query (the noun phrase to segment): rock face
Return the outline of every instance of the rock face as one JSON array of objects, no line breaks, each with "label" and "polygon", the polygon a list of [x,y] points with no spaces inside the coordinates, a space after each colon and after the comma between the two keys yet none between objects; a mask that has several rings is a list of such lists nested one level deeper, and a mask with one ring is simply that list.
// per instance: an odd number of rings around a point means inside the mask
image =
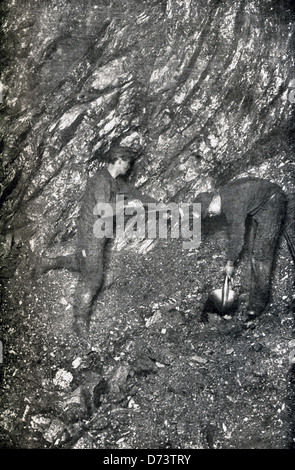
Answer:
[{"label": "rock face", "polygon": [[[33,379],[50,389],[46,411],[38,410],[38,395],[28,400],[37,406],[31,413],[38,416],[52,411],[55,390],[52,380],[58,370],[66,368],[63,360],[75,359],[71,329],[71,298],[77,278],[66,273],[49,274],[32,286],[28,271],[42,252],[53,254],[71,251],[75,233],[75,222],[87,178],[103,163],[103,154],[114,138],[142,152],[130,178],[137,187],[163,201],[191,201],[196,193],[225,183],[234,177],[248,174],[261,176],[278,183],[288,192],[294,192],[294,156],[295,22],[292,2],[228,0],[85,0],[25,1],[6,0],[2,2],[1,117],[1,199],[2,333],[4,348],[3,357],[9,372],[21,373],[28,365],[46,363],[48,374],[32,374]],[[159,269],[162,261],[164,272],[155,272],[134,244],[132,257],[128,247],[119,255],[115,248],[108,281],[113,287],[101,298],[97,313],[100,335],[93,333],[100,351],[107,345],[106,368],[116,355],[130,364],[137,364],[141,355],[137,344],[129,343],[128,321],[132,320],[130,328],[144,328],[151,316],[149,301],[167,302],[175,289],[181,292],[175,308],[177,325],[181,325],[184,296],[200,302],[207,272],[201,269],[200,259],[192,255],[192,265],[182,266],[183,272],[166,284],[165,274],[174,272],[176,266],[163,258],[152,261]],[[227,424],[222,428],[222,407],[215,408],[224,436],[212,441],[212,426],[218,427],[217,422],[202,425],[193,421],[198,429],[210,429],[208,440],[186,433],[185,407],[177,429],[181,445],[212,446],[227,447],[256,446],[247,436],[238,439]],[[283,243],[276,282],[289,302],[293,271]],[[60,417],[51,416],[51,423],[60,423],[47,431],[44,443],[63,445],[66,440]],[[288,446],[292,415],[283,420],[288,430],[279,442],[266,429],[265,440],[258,446],[281,447]],[[137,285],[115,285],[123,265],[135,283],[133,268],[139,264],[147,269],[137,273]],[[149,271],[154,278],[163,279],[161,297],[152,300],[148,275]],[[198,268],[200,290],[192,295],[190,277],[185,270]],[[139,443],[128,438],[126,446],[151,444],[148,419],[143,434],[147,440]],[[169,440],[169,427],[165,426],[152,445]],[[120,350],[116,327],[112,317],[119,320],[125,349]],[[15,435],[15,442],[25,447],[30,446],[31,430],[20,439]],[[6,416],[12,416],[13,401],[5,397],[4,404]],[[154,359],[143,353],[152,363],[151,370],[157,370],[158,351]],[[284,310],[277,295],[273,300],[277,311]],[[161,320],[173,311],[172,307],[158,313]],[[160,338],[164,338],[167,325],[160,320],[161,330]],[[89,435],[81,436],[78,447],[89,441]],[[289,322],[286,339],[291,340],[292,329]],[[7,394],[12,386],[6,373]],[[126,382],[139,380],[135,372]],[[108,436],[99,445],[109,446]],[[135,403],[142,401],[129,391]],[[237,429],[232,413],[231,429]],[[211,321],[211,328],[218,328],[218,322]],[[244,351],[237,354],[242,363]],[[274,337],[273,341],[281,342],[281,337]],[[7,357],[8,349],[16,352]],[[271,421],[268,410],[265,421]],[[262,416],[257,411],[257,423]],[[179,368],[176,375],[181,383]],[[73,387],[80,386],[73,380]]]},{"label": "rock face", "polygon": [[36,242],[41,248],[59,234],[60,238],[71,229],[69,220],[75,209],[75,202],[83,190],[87,173],[98,166],[92,160],[94,155],[100,159],[105,148],[115,136],[135,145],[142,143],[145,153],[138,163],[134,181],[158,197],[169,198],[179,191],[187,198],[200,187],[222,182],[245,171],[271,163],[278,155],[282,162],[291,158],[290,143],[293,127],[289,125],[295,108],[288,98],[294,77],[294,25],[285,1],[279,8],[277,2],[213,1],[143,1],[127,0],[123,2],[94,1],[80,2],[27,2],[20,6],[12,2],[4,2],[4,49],[7,65],[2,72],[3,96],[1,129],[3,137],[2,146],[4,166],[2,202],[6,223],[17,222],[24,210],[42,234]]}]

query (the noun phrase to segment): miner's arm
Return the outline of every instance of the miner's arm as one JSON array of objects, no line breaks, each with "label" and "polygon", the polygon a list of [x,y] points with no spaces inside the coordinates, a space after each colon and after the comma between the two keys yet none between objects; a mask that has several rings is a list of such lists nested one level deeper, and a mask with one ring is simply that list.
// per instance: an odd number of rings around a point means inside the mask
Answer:
[{"label": "miner's arm", "polygon": [[132,201],[134,200],[138,200],[145,206],[149,203],[157,203],[158,201],[152,197],[148,195],[143,193],[133,186],[127,183],[122,180],[118,180],[119,194],[124,194],[127,200],[126,202]]},{"label": "miner's arm", "polygon": [[227,260],[227,264],[233,266],[238,260],[244,245],[245,229],[245,217],[243,213],[236,211],[236,212],[227,217],[227,233],[228,237]]}]

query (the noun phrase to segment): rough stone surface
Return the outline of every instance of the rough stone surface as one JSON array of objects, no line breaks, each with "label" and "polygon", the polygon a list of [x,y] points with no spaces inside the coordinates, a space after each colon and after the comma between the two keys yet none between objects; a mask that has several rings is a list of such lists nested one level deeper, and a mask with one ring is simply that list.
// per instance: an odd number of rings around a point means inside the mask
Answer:
[{"label": "rough stone surface", "polygon": [[[293,347],[294,312],[291,307],[295,271],[284,240],[280,242],[273,280],[273,292],[269,308],[253,327],[243,328],[238,320],[208,315],[208,322],[202,321],[202,307],[209,291],[220,286],[226,237],[224,229],[214,232],[198,250],[182,250],[182,240],[161,240],[149,246],[140,241],[117,240],[112,247],[104,291],[99,297],[91,324],[90,338],[99,360],[84,366],[78,341],[72,330],[72,302],[77,276],[66,271],[51,272],[33,281],[30,272],[42,253],[53,256],[74,251],[75,223],[86,180],[103,163],[103,153],[115,137],[143,151],[129,180],[161,201],[191,201],[196,193],[242,175],[257,175],[278,183],[288,192],[294,192],[294,78],[295,20],[293,2],[269,0],[142,0],[5,1],[1,2],[2,28],[1,81],[3,85],[0,124],[1,178],[1,339],[3,361],[0,433],[1,447],[40,448],[232,448],[294,448],[295,410]],[[67,416],[64,404],[73,406]],[[75,413],[80,403],[83,413]]]}]

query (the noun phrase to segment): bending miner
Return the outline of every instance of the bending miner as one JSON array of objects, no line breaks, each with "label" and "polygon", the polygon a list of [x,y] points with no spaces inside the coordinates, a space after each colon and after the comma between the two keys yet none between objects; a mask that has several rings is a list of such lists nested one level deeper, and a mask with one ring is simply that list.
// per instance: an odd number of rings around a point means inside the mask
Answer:
[{"label": "bending miner", "polygon": [[40,275],[50,270],[63,268],[79,272],[79,277],[74,296],[74,328],[82,341],[87,341],[90,319],[94,303],[102,287],[104,274],[106,245],[109,239],[107,235],[102,237],[96,237],[93,230],[97,217],[95,209],[98,203],[107,203],[114,206],[117,195],[124,195],[127,204],[145,204],[157,201],[151,197],[143,194],[125,182],[120,177],[126,174],[131,164],[138,155],[130,149],[113,143],[106,155],[107,167],[99,171],[87,182],[85,192],[82,198],[80,212],[77,222],[77,249],[74,255],[60,256],[53,258],[43,257],[37,269]]},{"label": "bending miner", "polygon": [[260,315],[265,308],[269,300],[273,265],[276,249],[280,234],[284,231],[290,250],[294,260],[294,216],[288,224],[283,224],[286,215],[287,197],[279,186],[264,179],[247,177],[235,180],[224,186],[219,191],[199,193],[194,202],[201,203],[201,216],[203,220],[208,216],[225,215],[227,227],[228,243],[227,257],[225,267],[225,273],[232,278],[236,264],[239,260],[246,238],[250,255],[250,277],[248,289],[248,302],[244,317],[246,321]]}]

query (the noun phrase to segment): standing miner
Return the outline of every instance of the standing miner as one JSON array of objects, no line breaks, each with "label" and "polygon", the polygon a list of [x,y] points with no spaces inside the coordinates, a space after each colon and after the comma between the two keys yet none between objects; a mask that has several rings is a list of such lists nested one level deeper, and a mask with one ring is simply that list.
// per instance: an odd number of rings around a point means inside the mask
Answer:
[{"label": "standing miner", "polygon": [[107,166],[88,180],[84,194],[82,198],[80,212],[77,222],[77,250],[73,255],[59,256],[53,258],[43,257],[36,271],[40,275],[50,270],[63,268],[79,272],[79,277],[74,296],[74,329],[83,342],[87,343],[90,319],[94,303],[101,289],[103,283],[105,260],[105,250],[109,237],[105,236],[98,237],[94,232],[94,226],[97,219],[95,208],[97,204],[106,203],[115,209],[116,196],[120,194],[126,196],[127,201],[145,205],[150,202],[157,202],[152,197],[142,194],[135,188],[129,185],[118,177],[125,175],[137,154],[129,148],[121,146],[115,143],[110,148],[106,156]]},{"label": "standing miner", "polygon": [[[269,300],[273,262],[276,249],[280,234],[283,228],[283,222],[285,218],[287,198],[279,186],[266,180],[252,177],[246,177],[231,182],[223,187],[218,191],[210,193],[206,192],[198,194],[194,202],[201,203],[201,218],[224,214],[227,223],[228,245],[225,273],[232,278],[235,266],[241,254],[244,245],[246,232],[250,234],[250,256],[251,272],[249,300],[245,316],[246,321],[250,320],[261,314]],[[294,234],[285,232],[290,250],[294,258],[294,246],[292,247],[292,238],[294,241]]]}]

